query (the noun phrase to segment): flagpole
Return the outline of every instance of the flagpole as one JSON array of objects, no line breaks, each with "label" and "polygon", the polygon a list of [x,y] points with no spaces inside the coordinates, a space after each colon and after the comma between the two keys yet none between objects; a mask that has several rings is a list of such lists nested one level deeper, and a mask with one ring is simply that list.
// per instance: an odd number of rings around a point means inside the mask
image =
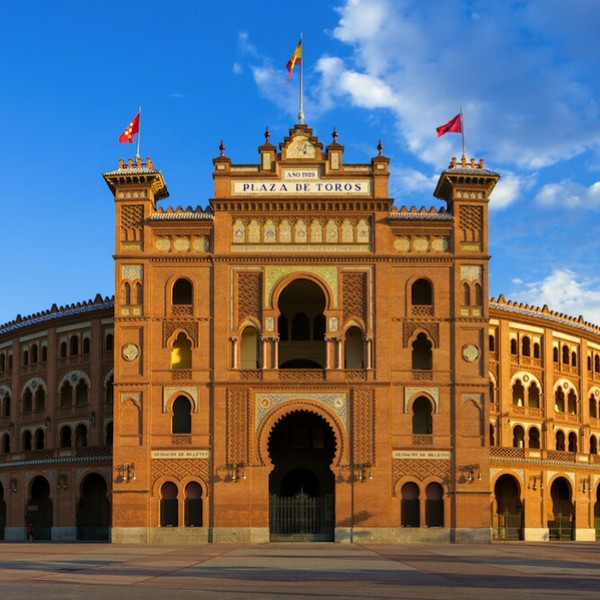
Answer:
[{"label": "flagpole", "polygon": [[141,105],[139,105],[138,112],[139,116],[140,115],[138,123],[137,141],[136,150],[136,159],[140,158],[140,139],[141,125],[139,121],[141,121]]},{"label": "flagpole", "polygon": [[464,122],[463,111],[462,106],[460,106],[461,126],[462,148],[462,154],[465,159],[466,157],[466,151],[465,140],[464,129],[465,131]]},{"label": "flagpole", "polygon": [[300,61],[300,74],[299,97],[299,111],[298,115],[299,123],[302,124],[304,123],[303,102],[303,69],[304,57],[303,36],[301,32],[300,37],[301,56]]}]

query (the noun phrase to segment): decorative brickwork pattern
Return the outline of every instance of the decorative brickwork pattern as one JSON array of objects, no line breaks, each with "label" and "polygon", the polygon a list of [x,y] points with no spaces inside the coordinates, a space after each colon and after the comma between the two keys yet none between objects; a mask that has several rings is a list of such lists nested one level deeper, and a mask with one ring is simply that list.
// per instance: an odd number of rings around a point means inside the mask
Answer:
[{"label": "decorative brickwork pattern", "polygon": [[171,446],[191,446],[191,435],[185,434],[176,434],[171,439]]},{"label": "decorative brickwork pattern", "polygon": [[448,460],[425,459],[421,460],[414,460],[409,459],[405,460],[394,460],[392,469],[393,483],[393,488],[395,489],[396,484],[400,479],[408,476],[419,481],[423,481],[428,478],[435,477],[445,482],[449,481],[450,461]]},{"label": "decorative brickwork pattern", "polygon": [[247,391],[243,389],[228,390],[227,399],[227,464],[233,464],[240,463],[249,464],[248,458],[249,456],[249,425],[251,420],[247,395]]},{"label": "decorative brickwork pattern", "polygon": [[439,324],[436,322],[414,322],[408,321],[404,323],[403,332],[403,346],[407,348],[412,337],[418,331],[423,331],[427,333],[435,348],[439,348]]},{"label": "decorative brickwork pattern", "polygon": [[171,338],[176,330],[181,330],[185,332],[187,336],[191,339],[194,347],[198,347],[198,323],[194,321],[176,321],[170,320],[163,322],[163,347],[168,347],[170,338]]},{"label": "decorative brickwork pattern", "polygon": [[352,418],[352,437],[353,443],[352,447],[354,464],[367,464],[374,465],[375,461],[375,454],[374,437],[375,439],[374,406],[375,402],[373,389],[365,388],[361,388],[353,391]]},{"label": "decorative brickwork pattern", "polygon": [[460,206],[459,215],[459,223],[462,234],[462,242],[477,242],[481,241],[483,225],[483,211],[482,207],[476,206]]},{"label": "decorative brickwork pattern", "polygon": [[238,307],[238,323],[244,319],[249,317],[253,317],[260,322],[262,311],[262,274],[257,272],[238,273],[238,302],[236,303]]},{"label": "decorative brickwork pattern", "polygon": [[143,216],[143,207],[139,205],[124,205],[122,209],[121,218],[121,241],[140,241],[141,237]]},{"label": "decorative brickwork pattern", "polygon": [[153,460],[151,464],[151,474],[153,486],[158,479],[164,477],[168,477],[173,480],[180,481],[188,477],[200,478],[208,482],[209,474],[209,459],[186,459],[168,460],[162,459],[160,460]]},{"label": "decorative brickwork pattern", "polygon": [[343,273],[342,277],[343,295],[343,321],[346,322],[353,317],[359,317],[364,323],[366,320],[367,294],[366,294],[367,282],[367,273]]}]

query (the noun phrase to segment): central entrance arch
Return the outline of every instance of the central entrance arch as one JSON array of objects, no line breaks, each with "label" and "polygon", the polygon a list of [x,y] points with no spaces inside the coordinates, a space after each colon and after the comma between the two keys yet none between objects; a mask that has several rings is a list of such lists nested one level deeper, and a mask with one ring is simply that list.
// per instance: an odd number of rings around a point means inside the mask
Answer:
[{"label": "central entrance arch", "polygon": [[268,450],[274,467],[269,477],[270,519],[270,541],[333,541],[335,520],[334,514],[335,478],[330,466],[336,453],[335,435],[331,427],[322,417],[305,410],[297,410],[287,415],[277,422],[269,435]]}]

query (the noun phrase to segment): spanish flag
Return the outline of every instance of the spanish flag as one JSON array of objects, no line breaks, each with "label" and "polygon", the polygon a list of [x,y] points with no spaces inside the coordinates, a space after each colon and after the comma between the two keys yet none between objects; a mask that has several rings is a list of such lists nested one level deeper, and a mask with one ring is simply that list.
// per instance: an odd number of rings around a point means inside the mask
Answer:
[{"label": "spanish flag", "polygon": [[293,69],[296,64],[301,64],[302,58],[302,40],[300,40],[293,53],[286,65],[288,71],[288,75],[286,83],[288,83],[291,77]]}]

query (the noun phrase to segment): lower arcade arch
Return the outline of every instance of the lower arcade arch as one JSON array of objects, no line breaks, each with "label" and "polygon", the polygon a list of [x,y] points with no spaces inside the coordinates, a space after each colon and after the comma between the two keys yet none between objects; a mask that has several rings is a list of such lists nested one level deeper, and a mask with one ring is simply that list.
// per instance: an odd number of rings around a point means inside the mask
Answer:
[{"label": "lower arcade arch", "polygon": [[597,486],[596,491],[594,507],[594,519],[595,537],[596,541],[600,541],[600,482]]},{"label": "lower arcade arch", "polygon": [[6,513],[6,502],[4,496],[4,487],[0,481],[0,540],[5,540]]},{"label": "lower arcade arch", "polygon": [[30,525],[33,527],[33,539],[40,540],[51,540],[53,521],[53,503],[50,497],[50,487],[46,478],[42,476],[36,476],[32,481],[29,491],[29,498],[27,504],[26,521],[28,529]]},{"label": "lower arcade arch", "polygon": [[96,473],[89,473],[83,480],[80,487],[80,494],[77,505],[76,516],[77,540],[90,540],[105,541],[109,540],[109,533],[111,521],[111,513],[110,502],[107,496],[108,489],[104,477]]},{"label": "lower arcade arch", "polygon": [[268,440],[268,451],[273,467],[269,477],[269,523],[271,540],[290,539],[301,541],[333,541],[335,521],[335,478],[331,466],[336,454],[336,440],[333,429],[323,417],[306,410],[295,410],[282,417],[271,429]]},{"label": "lower arcade arch", "polygon": [[499,477],[494,486],[494,494],[492,502],[492,525],[493,539],[500,540],[523,540],[523,523],[524,517],[523,504],[521,500],[521,487],[517,479],[513,475],[505,474]]},{"label": "lower arcade arch", "polygon": [[574,539],[574,504],[572,500],[572,487],[570,482],[564,477],[558,476],[552,483],[550,489],[550,494],[551,500],[548,512],[548,527],[550,540],[570,540]]}]

